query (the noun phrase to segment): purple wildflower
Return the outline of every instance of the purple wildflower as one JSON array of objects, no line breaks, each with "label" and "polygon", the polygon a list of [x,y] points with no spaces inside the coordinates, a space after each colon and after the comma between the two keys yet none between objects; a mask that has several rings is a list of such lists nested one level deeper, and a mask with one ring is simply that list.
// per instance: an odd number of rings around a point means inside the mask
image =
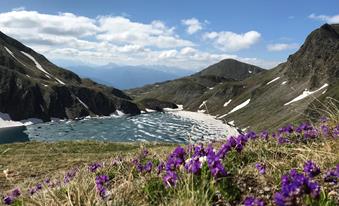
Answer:
[{"label": "purple wildflower", "polygon": [[166,186],[166,187],[175,186],[177,179],[178,181],[178,176],[175,172],[171,171],[167,171],[166,175],[163,177],[163,181]]},{"label": "purple wildflower", "polygon": [[277,141],[278,139],[278,144],[280,144],[289,143],[289,139],[281,136],[279,134]]},{"label": "purple wildflower", "polygon": [[103,199],[107,197],[107,188],[106,190],[105,186],[109,181],[109,177],[106,175],[98,175],[100,176],[96,176],[96,180],[95,180],[97,191],[101,198],[103,198]]},{"label": "purple wildflower", "polygon": [[227,176],[227,173],[219,158],[215,153],[213,150],[212,146],[209,146],[207,156],[207,160],[208,166],[213,177],[214,176],[216,178],[224,177]]},{"label": "purple wildflower", "polygon": [[145,166],[144,169],[145,172],[147,173],[151,172],[153,165],[154,164],[150,161],[148,161]]},{"label": "purple wildflower", "polygon": [[278,192],[276,194],[275,192],[274,198],[275,204],[278,206],[286,206],[286,203],[284,202],[288,201],[285,199],[287,199],[282,193]]},{"label": "purple wildflower", "polygon": [[226,156],[228,152],[232,150],[232,148],[231,144],[227,142],[226,144],[223,144],[217,154],[217,156],[221,159],[225,158],[225,156]]},{"label": "purple wildflower", "polygon": [[306,162],[305,162],[304,166],[304,170],[305,174],[306,174],[310,177],[312,178],[318,175],[319,173],[320,175],[320,169],[315,163],[310,160]]},{"label": "purple wildflower", "polygon": [[137,172],[138,171],[140,173],[142,173],[144,169],[143,165],[139,163],[136,165]]},{"label": "purple wildflower", "polygon": [[263,131],[262,131],[260,135],[261,138],[265,140],[268,140],[269,136],[269,134],[267,130]]},{"label": "purple wildflower", "polygon": [[325,137],[329,136],[330,130],[328,126],[326,125],[322,125],[321,128],[322,133]]},{"label": "purple wildflower", "polygon": [[338,165],[337,163],[336,168],[331,169],[325,173],[324,177],[324,181],[327,182],[334,184],[338,184],[337,183],[339,179],[339,163]]},{"label": "purple wildflower", "polygon": [[42,189],[42,185],[43,184],[39,183],[37,184],[32,188],[29,189],[29,194],[32,195],[33,195],[37,192]]},{"label": "purple wildflower", "polygon": [[90,164],[88,168],[90,170],[88,171],[95,172],[100,168],[103,166],[101,164],[96,162],[97,163],[94,163]]},{"label": "purple wildflower", "polygon": [[21,192],[19,188],[14,189],[11,193],[11,196],[15,198],[19,197],[21,194]]},{"label": "purple wildflower", "polygon": [[247,206],[265,206],[265,204],[263,200],[258,198],[251,197],[247,197],[244,201],[244,205]]},{"label": "purple wildflower", "polygon": [[265,165],[258,163],[257,162],[255,166],[259,173],[260,174],[262,175],[266,173],[266,169]]},{"label": "purple wildflower", "polygon": [[67,172],[64,177],[64,183],[66,184],[73,180],[76,175],[78,170],[75,168],[76,169],[72,169]]},{"label": "purple wildflower", "polygon": [[332,133],[334,138],[338,138],[339,136],[339,125],[338,125],[333,129]]},{"label": "purple wildflower", "polygon": [[310,197],[314,198],[318,198],[320,194],[320,187],[317,183],[312,181],[306,177],[302,174],[297,172],[294,168],[287,174],[282,176],[281,182],[281,191],[275,194],[275,201],[277,205],[295,205],[296,202],[298,198],[303,196],[304,195],[310,195]]},{"label": "purple wildflower", "polygon": [[245,136],[246,136],[246,139],[252,139],[253,140],[257,138],[258,137],[256,133],[254,131],[250,131],[248,132],[247,132]]},{"label": "purple wildflower", "polygon": [[200,156],[198,157],[203,156],[206,154],[206,153],[202,144],[200,145],[198,145],[194,147],[194,152],[193,156]]},{"label": "purple wildflower", "polygon": [[244,135],[240,135],[235,139],[236,145],[235,144],[235,149],[237,152],[241,152],[243,150],[244,146],[247,141],[246,137]]},{"label": "purple wildflower", "polygon": [[290,134],[294,132],[294,130],[293,126],[289,124],[290,125],[285,126],[284,128],[284,132]]},{"label": "purple wildflower", "polygon": [[319,133],[318,135],[318,130],[314,128],[304,131],[304,138],[309,139],[314,139],[314,138],[318,137]]},{"label": "purple wildflower", "polygon": [[185,151],[182,147],[178,146],[172,153],[168,158],[167,162],[166,163],[166,170],[168,171],[172,171],[176,170],[179,166],[183,164],[185,161],[186,152]]},{"label": "purple wildflower", "polygon": [[138,159],[133,159],[131,162],[135,165],[137,165],[139,163]]},{"label": "purple wildflower", "polygon": [[229,145],[232,147],[235,147],[237,143],[236,142],[235,137],[232,136],[228,138],[227,143]]},{"label": "purple wildflower", "polygon": [[150,152],[146,149],[144,149],[142,155],[144,157],[146,157],[149,153]]},{"label": "purple wildflower", "polygon": [[11,205],[14,201],[13,197],[9,196],[7,196],[3,198],[3,203],[6,205]]},{"label": "purple wildflower", "polygon": [[157,167],[157,173],[158,175],[163,171],[164,167],[164,163],[162,162],[161,161]]},{"label": "purple wildflower", "polygon": [[186,170],[191,173],[196,174],[200,174],[200,169],[201,171],[202,164],[199,160],[199,157],[197,156],[192,158],[185,164],[185,166]]}]

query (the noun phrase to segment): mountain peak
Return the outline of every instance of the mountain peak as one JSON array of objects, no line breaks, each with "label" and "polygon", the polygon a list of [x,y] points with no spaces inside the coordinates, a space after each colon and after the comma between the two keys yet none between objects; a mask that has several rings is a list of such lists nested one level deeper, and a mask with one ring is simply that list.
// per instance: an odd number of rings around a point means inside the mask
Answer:
[{"label": "mountain peak", "polygon": [[227,79],[242,80],[252,75],[260,72],[265,70],[261,68],[250,64],[244,63],[234,59],[229,58],[227,59],[221,60],[221,61],[208,67],[205,69],[195,74],[195,76],[215,76],[222,77]]},{"label": "mountain peak", "polygon": [[339,31],[339,24],[335,24],[331,25],[325,24],[319,28],[310,33],[301,47],[297,52],[290,56],[285,64],[287,76],[293,81],[297,81],[303,78],[309,78],[311,82],[312,86],[319,86],[323,82],[332,80],[339,77],[336,67],[339,63],[338,55],[339,47],[339,35],[337,31]]}]

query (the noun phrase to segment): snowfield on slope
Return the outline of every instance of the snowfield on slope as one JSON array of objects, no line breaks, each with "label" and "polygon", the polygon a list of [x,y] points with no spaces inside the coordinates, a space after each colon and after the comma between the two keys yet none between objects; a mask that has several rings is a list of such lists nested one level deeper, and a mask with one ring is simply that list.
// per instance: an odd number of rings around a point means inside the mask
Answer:
[{"label": "snowfield on slope", "polygon": [[329,86],[328,85],[326,82],[323,86],[316,90],[312,91],[308,91],[308,89],[305,89],[302,94],[298,96],[292,100],[284,104],[285,106],[291,104],[291,103],[299,101],[313,94],[314,93],[315,93]]},{"label": "snowfield on slope", "polygon": [[267,83],[266,85],[268,85],[280,79],[280,77],[278,77],[274,79]]},{"label": "snowfield on slope", "polygon": [[231,98],[229,101],[225,102],[223,106],[225,107],[229,105],[229,104],[232,100]]},{"label": "snowfield on slope", "polygon": [[29,54],[25,52],[21,51],[22,55],[23,54],[33,61],[38,69],[47,75],[51,76],[59,83],[63,85],[64,85],[66,84],[59,79],[55,77],[46,71],[41,65],[34,57]]},{"label": "snowfield on slope", "polygon": [[218,119],[221,119],[230,114],[243,108],[249,104],[251,99],[249,99],[239,105],[233,108],[231,111],[226,114],[219,116]]}]

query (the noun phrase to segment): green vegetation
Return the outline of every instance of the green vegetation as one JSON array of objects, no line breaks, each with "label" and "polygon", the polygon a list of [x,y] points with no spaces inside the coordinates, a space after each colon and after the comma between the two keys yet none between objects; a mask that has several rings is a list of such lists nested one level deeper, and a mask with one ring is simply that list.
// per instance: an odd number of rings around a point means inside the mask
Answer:
[{"label": "green vegetation", "polygon": [[[310,205],[335,205],[339,203],[338,195],[339,189],[334,180],[339,181],[334,168],[339,162],[339,155],[338,122],[327,122],[330,133],[320,132],[314,133],[314,127],[306,124],[294,128],[290,126],[281,129],[283,135],[273,138],[274,134],[263,133],[257,134],[250,132],[245,135],[234,138],[236,142],[247,135],[247,140],[240,145],[227,140],[208,145],[189,145],[180,147],[168,144],[131,144],[100,142],[67,142],[47,143],[35,142],[4,145],[0,146],[0,158],[1,170],[9,169],[7,177],[1,176],[2,194],[8,195],[12,194],[15,188],[20,188],[20,196],[12,201],[12,205],[168,205],[236,205],[251,202],[255,205],[261,205],[258,203],[277,204],[274,200],[277,193],[281,191],[282,183],[281,176],[292,173],[294,167],[299,174],[304,174],[307,182],[317,182],[315,197],[306,190],[294,198],[295,203]],[[321,173],[311,178],[307,174],[305,167],[308,160],[320,168]],[[198,167],[194,164],[194,159],[199,152]],[[337,179],[328,179],[329,171],[334,171],[332,178]]]}]

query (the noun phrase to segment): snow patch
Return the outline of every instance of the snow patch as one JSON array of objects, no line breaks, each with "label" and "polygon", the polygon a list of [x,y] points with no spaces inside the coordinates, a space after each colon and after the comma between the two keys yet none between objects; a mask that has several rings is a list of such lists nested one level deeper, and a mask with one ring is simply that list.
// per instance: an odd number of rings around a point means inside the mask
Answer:
[{"label": "snow patch", "polygon": [[21,64],[25,66],[27,66],[25,64],[20,61],[20,60],[16,58],[12,51],[6,47],[4,47],[7,52],[16,60]]},{"label": "snow patch", "polygon": [[278,80],[279,79],[281,78],[279,77],[276,78],[267,83],[266,85],[268,85]]},{"label": "snow patch", "polygon": [[298,96],[289,102],[288,102],[284,104],[285,106],[297,101],[301,100],[313,94],[314,93],[315,93],[327,87],[328,85],[326,82],[323,86],[316,90],[312,91],[308,91],[308,89],[305,89],[302,94]]},{"label": "snow patch", "polygon": [[207,100],[206,100],[204,101],[203,101],[199,107],[199,109],[205,105],[206,105]]},{"label": "snow patch", "polygon": [[114,113],[115,116],[121,117],[125,115],[125,113],[124,112],[120,110],[116,110]]},{"label": "snow patch", "polygon": [[249,99],[239,105],[232,109],[228,114],[230,114],[234,112],[243,108],[249,104],[251,99]]},{"label": "snow patch", "polygon": [[254,72],[250,70],[247,72],[251,74]]},{"label": "snow patch", "polygon": [[284,85],[288,82],[286,81],[284,81],[280,84],[283,85]]},{"label": "snow patch", "polygon": [[35,58],[29,54],[23,51],[20,52],[23,54],[33,61],[38,69],[44,73],[45,73],[48,78],[47,74],[48,75],[54,77],[57,81],[58,82],[63,85],[65,85],[65,83],[60,80],[49,73],[47,72]]},{"label": "snow patch", "polygon": [[146,112],[150,112],[148,113],[152,112],[156,112],[157,111],[152,109],[146,108],[145,107]]},{"label": "snow patch", "polygon": [[58,83],[63,84],[61,85],[65,85],[66,84],[59,79],[55,77],[54,77]]},{"label": "snow patch", "polygon": [[198,113],[205,113],[207,111],[205,110],[197,110]]},{"label": "snow patch", "polygon": [[16,58],[11,50],[6,47],[4,47],[7,52],[14,58],[16,59]]},{"label": "snow patch", "polygon": [[209,90],[213,90],[214,88],[215,87],[211,87],[210,89],[209,87]]},{"label": "snow patch", "polygon": [[229,112],[226,114],[219,116],[218,119],[221,119],[230,114],[245,107],[246,106],[250,103],[250,99],[247,100],[239,105],[235,107]]},{"label": "snow patch", "polygon": [[1,113],[0,111],[0,128],[14,127],[23,126],[23,124],[21,122],[13,121],[11,119],[10,115],[9,115],[5,113]]},{"label": "snow patch", "polygon": [[31,118],[24,120],[19,121],[15,121],[11,120],[11,118],[9,114],[3,113],[0,112],[0,128],[16,127],[32,125],[33,124],[41,123],[44,122],[40,119],[36,118]]},{"label": "snow patch", "polygon": [[183,110],[183,105],[177,105],[178,108],[172,109],[174,108],[163,108],[163,111],[169,112],[174,111],[179,111]]},{"label": "snow patch", "polygon": [[227,116],[229,114],[226,114],[219,116],[218,119],[221,119]]},{"label": "snow patch", "polygon": [[89,108],[80,98],[76,96],[76,98],[88,111],[89,109]]},{"label": "snow patch", "polygon": [[231,121],[228,122],[228,124],[232,125],[230,126],[235,126],[235,122],[234,124],[235,121],[233,120]]},{"label": "snow patch", "polygon": [[51,122],[64,122],[65,120],[59,118],[53,117],[51,117]]},{"label": "snow patch", "polygon": [[41,119],[35,118],[31,118],[24,120],[20,121],[22,124],[26,126],[40,123],[44,123],[43,122]]},{"label": "snow patch", "polygon": [[229,103],[233,100],[232,99],[228,100],[227,102],[225,102],[223,106],[225,107],[229,105]]}]

